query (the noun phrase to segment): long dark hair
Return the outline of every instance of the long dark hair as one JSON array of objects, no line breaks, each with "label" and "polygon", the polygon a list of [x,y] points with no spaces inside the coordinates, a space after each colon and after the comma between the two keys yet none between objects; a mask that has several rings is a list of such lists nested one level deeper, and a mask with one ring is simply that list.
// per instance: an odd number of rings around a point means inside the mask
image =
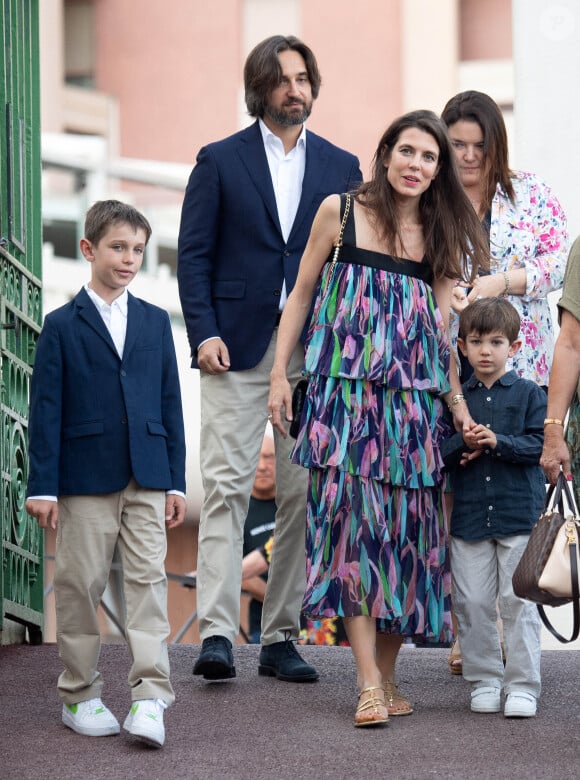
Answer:
[{"label": "long dark hair", "polygon": [[507,134],[503,116],[499,107],[491,97],[484,93],[472,90],[463,92],[456,95],[449,100],[443,110],[441,117],[448,128],[457,122],[462,120],[478,123],[483,136],[484,166],[484,188],[483,192],[486,210],[490,208],[498,182],[512,202],[516,199],[511,179],[513,173],[509,167]]},{"label": "long dark hair", "polygon": [[480,223],[462,186],[457,169],[453,152],[444,124],[434,112],[426,110],[418,110],[406,114],[393,121],[380,140],[373,160],[371,180],[362,184],[354,195],[357,201],[372,211],[378,232],[393,252],[397,238],[402,243],[398,213],[394,191],[386,175],[385,164],[403,131],[416,128],[432,136],[439,148],[438,171],[427,190],[422,194],[419,203],[419,213],[424,235],[425,255],[433,270],[435,278],[447,277],[472,281],[479,269],[489,267],[489,252]]},{"label": "long dark hair", "polygon": [[282,77],[282,72],[278,57],[279,52],[291,50],[299,53],[305,61],[306,69],[310,83],[313,99],[318,98],[321,82],[321,78],[316,59],[311,49],[295,36],[288,36],[274,35],[257,44],[247,57],[244,70],[245,100],[249,115],[255,117],[263,117],[269,96],[273,89],[279,85]]}]

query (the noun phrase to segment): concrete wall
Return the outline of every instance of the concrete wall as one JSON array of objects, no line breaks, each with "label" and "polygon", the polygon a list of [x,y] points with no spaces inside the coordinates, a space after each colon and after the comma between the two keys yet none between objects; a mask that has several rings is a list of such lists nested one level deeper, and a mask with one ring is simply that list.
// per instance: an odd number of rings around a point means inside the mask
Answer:
[{"label": "concrete wall", "polygon": [[520,167],[536,172],[547,180],[560,200],[567,214],[570,233],[573,238],[580,233],[580,196],[578,190],[580,175],[580,155],[578,151],[578,140],[580,132],[580,104],[577,85],[580,72],[580,2],[576,0],[513,0],[515,92],[514,108],[516,129],[515,137]]}]

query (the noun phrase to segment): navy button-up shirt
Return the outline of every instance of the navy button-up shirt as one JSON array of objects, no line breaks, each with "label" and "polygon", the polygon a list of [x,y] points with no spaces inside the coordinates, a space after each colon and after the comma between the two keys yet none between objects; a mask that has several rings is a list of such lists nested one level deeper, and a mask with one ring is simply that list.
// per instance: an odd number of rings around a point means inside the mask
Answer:
[{"label": "navy button-up shirt", "polygon": [[454,496],[451,523],[451,534],[468,541],[476,541],[494,537],[528,533],[541,514],[545,500],[545,478],[539,462],[543,444],[543,422],[546,412],[546,392],[532,381],[519,378],[515,371],[509,371],[488,388],[473,375],[463,384],[463,391],[472,417],[476,423],[485,425],[496,434],[497,448],[484,450],[481,455],[464,466],[459,465],[461,454],[468,450],[461,433],[455,433],[443,443],[442,452],[445,464],[451,475]]}]

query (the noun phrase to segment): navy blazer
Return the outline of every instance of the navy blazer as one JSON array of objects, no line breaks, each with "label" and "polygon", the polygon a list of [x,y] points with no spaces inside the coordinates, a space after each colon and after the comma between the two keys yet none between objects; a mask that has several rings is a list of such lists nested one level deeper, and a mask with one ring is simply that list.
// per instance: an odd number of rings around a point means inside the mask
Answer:
[{"label": "navy blazer", "polygon": [[192,355],[192,366],[197,367],[196,353],[200,343],[213,336],[220,336],[228,347],[232,371],[254,368],[263,357],[269,344],[279,311],[280,298],[284,280],[289,294],[295,284],[299,263],[307,241],[314,217],[323,199],[328,195],[351,190],[362,180],[358,159],[311,132],[307,132],[305,170],[299,207],[287,242],[282,237],[274,192],[259,122],[246,129],[201,149],[187,186],[182,211],[178,250],[178,278],[180,298]]},{"label": "navy blazer", "polygon": [[123,358],[119,357],[102,317],[83,288],[72,301],[47,315],[38,341],[32,378],[29,429],[29,463],[28,496],[105,494],[124,490],[132,476],[142,488],[185,491],[185,440],[179,379],[173,339],[167,312],[129,294],[126,337]]}]

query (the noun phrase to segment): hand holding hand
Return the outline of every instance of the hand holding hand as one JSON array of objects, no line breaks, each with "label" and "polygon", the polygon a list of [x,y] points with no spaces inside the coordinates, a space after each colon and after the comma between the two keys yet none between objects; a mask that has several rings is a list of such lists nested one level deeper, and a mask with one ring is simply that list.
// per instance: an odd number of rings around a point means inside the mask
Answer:
[{"label": "hand holding hand", "polygon": [[495,297],[499,297],[503,295],[506,288],[505,275],[502,273],[494,273],[478,277],[474,281],[471,290],[467,296],[467,302],[470,303],[480,298]]},{"label": "hand holding hand", "polygon": [[497,445],[497,438],[494,432],[486,426],[481,424],[478,424],[463,433],[463,438],[467,446],[472,450],[481,450],[487,448],[494,449]]}]

